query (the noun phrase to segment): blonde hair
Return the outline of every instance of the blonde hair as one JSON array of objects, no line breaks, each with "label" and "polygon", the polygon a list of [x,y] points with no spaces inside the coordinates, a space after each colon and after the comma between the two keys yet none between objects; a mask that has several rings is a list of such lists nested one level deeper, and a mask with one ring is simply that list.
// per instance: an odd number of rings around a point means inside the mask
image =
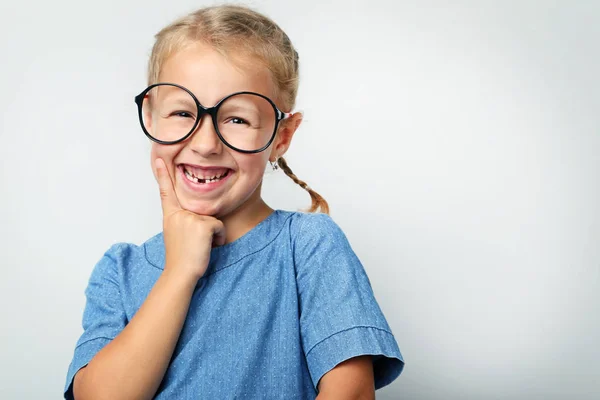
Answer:
[{"label": "blonde hair", "polygon": [[[277,89],[279,101],[284,111],[293,109],[298,91],[299,77],[298,55],[286,33],[271,19],[247,7],[234,5],[222,5],[202,8],[177,20],[157,33],[148,66],[148,85],[158,83],[162,66],[169,57],[191,43],[201,42],[209,45],[228,59],[233,55],[251,57],[264,64],[270,71]],[[278,165],[291,179],[310,194],[312,202],[309,212],[330,212],[326,200],[295,176],[283,158],[278,158]]]}]

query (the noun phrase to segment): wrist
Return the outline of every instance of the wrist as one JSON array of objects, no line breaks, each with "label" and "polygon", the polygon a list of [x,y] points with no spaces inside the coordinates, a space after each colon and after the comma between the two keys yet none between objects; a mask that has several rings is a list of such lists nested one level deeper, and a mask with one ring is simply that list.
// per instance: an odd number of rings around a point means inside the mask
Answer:
[{"label": "wrist", "polygon": [[184,272],[186,270],[178,271],[172,268],[168,268],[165,264],[165,268],[161,275],[161,278],[166,281],[167,281],[168,285],[173,285],[179,290],[188,291],[192,293],[197,283],[200,278],[196,275]]}]

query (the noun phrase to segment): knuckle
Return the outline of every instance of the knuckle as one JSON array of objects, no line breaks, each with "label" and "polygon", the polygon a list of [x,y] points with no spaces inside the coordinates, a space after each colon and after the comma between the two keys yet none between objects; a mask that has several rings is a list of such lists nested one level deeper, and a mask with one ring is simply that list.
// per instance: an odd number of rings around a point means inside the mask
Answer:
[{"label": "knuckle", "polygon": [[168,197],[169,195],[168,191],[164,188],[162,186],[159,190],[160,195],[161,199],[162,197],[163,199]]}]

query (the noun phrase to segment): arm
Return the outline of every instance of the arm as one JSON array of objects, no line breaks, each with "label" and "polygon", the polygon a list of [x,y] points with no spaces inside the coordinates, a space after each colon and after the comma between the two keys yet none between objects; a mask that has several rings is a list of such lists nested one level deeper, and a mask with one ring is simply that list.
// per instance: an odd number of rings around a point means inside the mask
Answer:
[{"label": "arm", "polygon": [[[300,322],[302,342],[308,367],[315,386],[322,380],[323,395],[335,394],[325,387],[329,378],[323,378],[330,372],[336,374],[351,371],[345,369],[343,361],[366,355],[373,361],[362,365],[363,369],[369,367],[375,390],[390,383],[399,375],[403,366],[403,360],[393,335],[377,302],[365,271],[342,231],[329,216],[316,214],[303,216],[302,224],[297,228],[298,232],[294,243],[300,310]],[[346,386],[340,387],[335,386],[335,390],[345,390]],[[358,366],[353,360],[349,365]]]},{"label": "arm", "polygon": [[195,283],[178,275],[168,273],[168,267],[158,280],[144,303],[123,331],[93,357],[89,364],[75,375],[73,393],[76,400],[97,399],[152,399],[166,371],[187,314]]},{"label": "arm", "polygon": [[338,399],[369,400],[375,399],[375,393],[372,356],[360,356],[344,361],[331,370],[322,377],[318,384],[319,394],[316,400],[334,400]]},{"label": "arm", "polygon": [[163,211],[163,226],[166,258],[164,270],[146,299],[129,323],[101,350],[93,357],[89,364],[75,375],[73,386],[74,396],[77,400],[100,399],[116,400],[121,399],[151,399],[155,394],[165,374],[182,329],[196,284],[206,271],[212,245],[224,245],[225,235],[223,224],[214,218],[195,214],[183,209],[178,200],[170,177],[163,161],[156,160],[156,168]]}]

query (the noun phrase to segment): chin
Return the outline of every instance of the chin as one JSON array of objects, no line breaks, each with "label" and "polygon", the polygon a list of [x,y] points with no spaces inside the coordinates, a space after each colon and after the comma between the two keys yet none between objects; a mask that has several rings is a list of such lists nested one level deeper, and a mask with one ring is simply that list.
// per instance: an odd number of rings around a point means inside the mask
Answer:
[{"label": "chin", "polygon": [[181,201],[181,207],[187,210],[200,215],[211,216],[216,217],[222,212],[221,207],[217,204],[211,204],[204,201]]}]

